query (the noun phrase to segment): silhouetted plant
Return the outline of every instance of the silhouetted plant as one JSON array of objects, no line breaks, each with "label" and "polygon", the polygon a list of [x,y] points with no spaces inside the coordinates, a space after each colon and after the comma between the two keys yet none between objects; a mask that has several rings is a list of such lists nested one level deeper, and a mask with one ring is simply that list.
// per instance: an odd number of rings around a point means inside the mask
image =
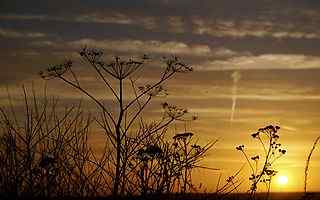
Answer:
[{"label": "silhouetted plant", "polygon": [[196,144],[192,139],[193,134],[189,133],[182,134],[180,133],[174,136],[172,142],[167,142],[163,134],[161,135],[149,145],[139,150],[137,154],[138,163],[140,163],[140,167],[137,173],[140,174],[140,178],[139,187],[142,194],[147,194],[169,192],[178,192],[185,193],[197,190],[192,183],[192,169],[197,168],[204,168],[214,170],[219,170],[207,167],[209,168],[200,165],[200,161],[204,157],[206,153],[217,141],[210,142],[203,146]]},{"label": "silhouetted plant", "polygon": [[312,155],[320,139],[320,136],[316,138],[310,151],[307,158],[304,172],[304,197],[302,198],[306,199],[310,198],[307,196],[309,196],[307,191],[308,175],[309,171],[309,167]]},{"label": "silhouetted plant", "polygon": [[224,184],[221,187],[220,185],[222,174],[220,173],[217,184],[215,193],[216,199],[225,199],[229,195],[234,192],[240,193],[239,192],[238,188],[239,188],[242,183],[243,185],[244,180],[241,176],[240,178],[240,174],[243,170],[244,166],[244,164],[237,172],[230,176],[226,179]]},{"label": "silhouetted plant", "polygon": [[173,158],[174,162],[177,166],[178,170],[177,171],[177,176],[175,180],[180,191],[183,193],[189,192],[196,189],[192,183],[192,171],[194,168],[201,167],[199,163],[203,157],[204,158],[205,154],[218,140],[212,141],[203,146],[198,145],[193,139],[194,134],[190,132],[184,132],[182,133],[177,133],[173,138],[174,142],[173,143],[173,154],[174,152]]},{"label": "silhouetted plant", "polygon": [[87,134],[91,119],[85,116],[79,105],[67,108],[63,111],[58,111],[56,100],[49,100],[46,96],[40,99],[35,93],[29,98],[26,89],[23,89],[24,95],[24,111],[16,112],[9,98],[11,106],[0,108],[1,135],[0,140],[0,192],[6,198],[16,198],[22,196],[55,196],[59,195],[70,196],[81,196],[97,194],[96,187],[99,186],[91,181],[98,175],[91,166],[88,170],[89,165],[88,161],[91,154],[87,144]]},{"label": "silhouetted plant", "polygon": [[[240,145],[235,148],[240,151],[245,157],[247,162],[249,165],[251,170],[251,174],[249,178],[250,182],[251,182],[251,186],[249,190],[251,199],[255,199],[255,195],[258,188],[258,183],[264,183],[267,188],[267,199],[269,195],[271,187],[272,177],[275,176],[277,172],[273,167],[274,162],[285,154],[286,154],[286,150],[282,148],[279,142],[279,134],[278,132],[281,127],[277,126],[270,125],[263,128],[258,129],[258,132],[251,134],[254,139],[258,140],[261,145],[263,149],[264,153],[263,155],[256,155],[249,157],[245,151],[245,145]],[[258,164],[262,161],[262,165]]]},{"label": "silhouetted plant", "polygon": [[[153,98],[157,96],[165,96],[167,93],[163,86],[164,83],[178,73],[191,72],[192,68],[180,61],[177,57],[165,58],[164,61],[165,66],[160,78],[157,82],[150,84],[149,83],[143,86],[137,86],[134,74],[138,72],[150,58],[145,55],[140,59],[130,59],[124,60],[119,57],[115,57],[113,61],[107,62],[103,61],[103,52],[97,49],[83,48],[80,52],[80,56],[88,63],[107,89],[112,93],[115,106],[113,107],[118,109],[113,113],[95,94],[84,88],[80,82],[77,74],[73,68],[73,62],[69,60],[61,64],[48,67],[47,70],[40,72],[40,76],[45,79],[57,78],[81,92],[95,102],[100,110],[100,119],[96,120],[105,133],[108,140],[109,148],[105,148],[108,152],[103,155],[109,155],[110,159],[102,158],[104,167],[100,164],[99,165],[104,171],[105,175],[111,179],[112,183],[111,191],[113,195],[132,193],[134,190],[132,185],[135,185],[134,181],[129,178],[135,179],[131,175],[133,170],[130,163],[145,140],[154,135],[164,133],[166,128],[174,121],[183,115],[184,111],[178,110],[174,107],[164,104],[167,116],[164,116],[160,121],[149,124],[145,123],[142,117],[142,113]],[[130,86],[134,97],[131,100],[128,91],[124,89]]]}]

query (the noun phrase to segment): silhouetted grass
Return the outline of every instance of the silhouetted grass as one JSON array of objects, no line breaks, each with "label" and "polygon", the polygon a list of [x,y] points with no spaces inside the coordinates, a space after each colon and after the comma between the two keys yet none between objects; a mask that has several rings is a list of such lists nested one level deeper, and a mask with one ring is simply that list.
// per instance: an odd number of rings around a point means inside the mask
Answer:
[{"label": "silhouetted grass", "polygon": [[309,198],[307,192],[307,187],[308,177],[309,167],[311,159],[311,157],[320,139],[320,135],[319,137],[317,137],[313,144],[309,154],[308,155],[306,162],[304,174],[304,187],[305,197],[303,198],[307,199]]}]

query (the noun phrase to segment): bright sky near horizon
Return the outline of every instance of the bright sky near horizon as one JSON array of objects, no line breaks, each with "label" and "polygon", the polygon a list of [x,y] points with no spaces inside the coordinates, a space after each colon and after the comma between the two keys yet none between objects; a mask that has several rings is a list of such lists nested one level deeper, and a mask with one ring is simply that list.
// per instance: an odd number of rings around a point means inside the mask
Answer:
[{"label": "bright sky near horizon", "polygon": [[[175,54],[194,67],[194,73],[180,75],[166,84],[170,94],[165,100],[157,99],[146,113],[151,116],[158,116],[161,102],[166,101],[190,108],[190,112],[198,114],[199,120],[191,124],[189,128],[198,135],[200,142],[204,143],[209,140],[218,138],[219,142],[210,152],[204,165],[221,169],[224,178],[236,172],[245,161],[235,147],[241,144],[248,146],[249,152],[259,151],[257,143],[249,136],[259,128],[271,124],[280,125],[280,141],[288,150],[287,155],[280,159],[277,165],[280,176],[289,178],[287,184],[280,184],[276,180],[272,188],[276,191],[302,191],[305,160],[315,138],[320,134],[320,0],[297,1],[293,0],[208,0],[197,1],[189,0],[104,0],[34,1],[2,0],[0,4],[0,42],[1,46],[0,103],[6,104],[6,86],[17,100],[21,97],[21,84],[31,85],[32,81],[37,89],[43,88],[44,84],[37,73],[53,63],[58,63],[66,58],[78,59],[77,52],[84,46],[103,48],[107,55],[140,56],[146,53],[158,58],[162,56]],[[49,81],[48,86],[50,94],[59,96],[66,102],[74,102],[82,96],[58,81]],[[309,185],[310,190],[320,191],[319,179],[320,153],[316,150],[311,160]],[[79,65],[78,69],[88,89],[94,89],[98,95],[104,95],[102,85],[92,78],[84,65]],[[208,191],[214,191],[219,172],[204,171],[197,181],[207,184]],[[152,81],[158,76],[147,69],[142,81]],[[243,190],[249,188],[248,184],[243,186]]]}]

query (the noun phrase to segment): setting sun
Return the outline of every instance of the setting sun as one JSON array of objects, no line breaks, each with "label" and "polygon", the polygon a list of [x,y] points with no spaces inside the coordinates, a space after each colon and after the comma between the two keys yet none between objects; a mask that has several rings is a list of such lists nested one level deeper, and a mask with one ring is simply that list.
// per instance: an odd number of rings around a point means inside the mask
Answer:
[{"label": "setting sun", "polygon": [[284,175],[278,177],[278,184],[281,185],[286,185],[288,182],[288,177],[286,176],[282,176]]}]

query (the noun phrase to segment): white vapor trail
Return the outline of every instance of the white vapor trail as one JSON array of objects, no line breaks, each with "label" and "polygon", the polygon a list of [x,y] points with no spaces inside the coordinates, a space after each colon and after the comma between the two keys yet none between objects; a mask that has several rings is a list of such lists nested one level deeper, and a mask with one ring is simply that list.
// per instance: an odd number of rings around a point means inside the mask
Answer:
[{"label": "white vapor trail", "polygon": [[241,77],[241,76],[240,72],[236,71],[234,71],[231,75],[232,81],[233,79],[232,95],[232,103],[231,114],[230,121],[232,122],[234,119],[234,113],[236,108],[237,92],[237,86],[239,81]]}]

